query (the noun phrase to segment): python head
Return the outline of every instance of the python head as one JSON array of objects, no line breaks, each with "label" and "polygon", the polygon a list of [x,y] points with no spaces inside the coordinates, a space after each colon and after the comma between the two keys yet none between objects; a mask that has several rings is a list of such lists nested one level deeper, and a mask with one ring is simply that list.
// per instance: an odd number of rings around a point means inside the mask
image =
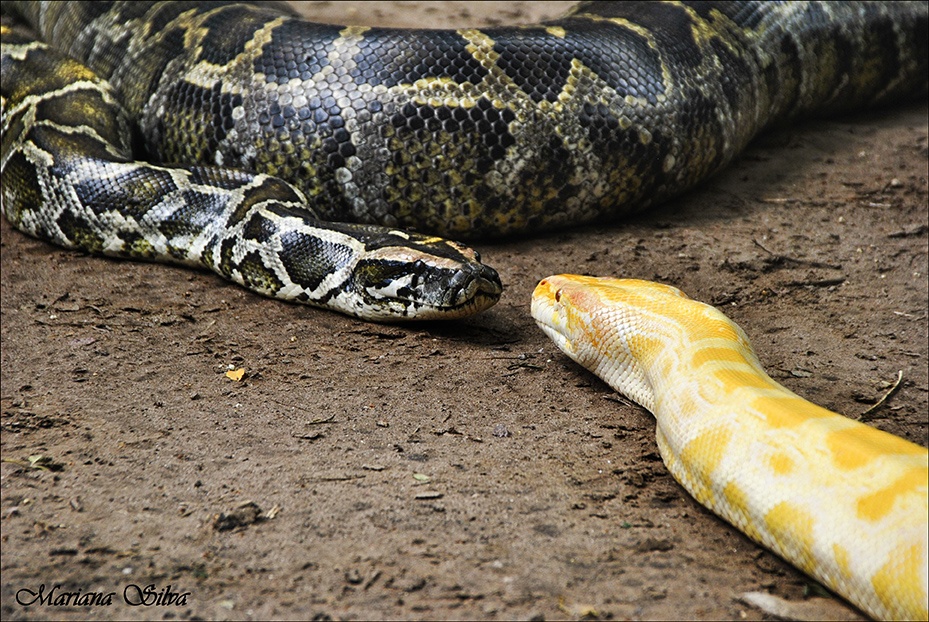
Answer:
[{"label": "python head", "polygon": [[666,308],[679,302],[693,303],[676,288],[646,281],[574,275],[556,275],[542,279],[532,294],[531,313],[537,324],[565,354],[606,381],[611,386],[648,409],[654,407],[654,394],[649,372],[650,365],[661,351],[653,341],[656,333],[652,329],[652,310]]},{"label": "python head", "polygon": [[[355,229],[359,240],[364,240],[365,250],[359,256],[352,269],[351,286],[356,298],[351,303],[359,312],[354,314],[369,320],[392,321],[399,319],[422,320],[462,318],[479,312],[492,306],[498,301],[503,289],[499,276],[494,269],[481,263],[480,256],[476,251],[453,241],[401,231],[361,226]],[[369,230],[363,235],[358,235],[358,228]]]}]

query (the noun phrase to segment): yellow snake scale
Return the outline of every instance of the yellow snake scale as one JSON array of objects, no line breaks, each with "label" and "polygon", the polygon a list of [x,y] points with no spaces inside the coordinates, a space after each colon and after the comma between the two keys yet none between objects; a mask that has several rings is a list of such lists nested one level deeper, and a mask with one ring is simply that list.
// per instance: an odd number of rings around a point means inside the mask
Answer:
[{"label": "yellow snake scale", "polygon": [[490,307],[503,291],[498,275],[468,247],[433,236],[479,239],[555,228],[618,217],[682,192],[727,164],[762,128],[797,116],[871,106],[926,94],[928,69],[926,3],[604,2],[584,4],[562,19],[527,27],[425,31],[319,25],[297,19],[280,7],[204,2],[3,2],[3,10],[61,52],[54,51],[4,26],[2,210],[14,227],[54,243],[91,252],[204,266],[259,293],[334,309],[371,320],[458,317]]},{"label": "yellow snake scale", "polygon": [[[435,31],[329,26],[303,22],[277,6],[191,2],[2,3],[2,210],[14,227],[55,244],[102,254],[204,266],[259,293],[375,319],[458,317],[492,306],[503,290],[498,276],[469,248],[436,235],[477,240],[617,218],[685,191],[729,163],[760,130],[793,117],[874,106],[926,95],[929,60],[926,3],[600,2],[583,4],[564,18],[536,26]],[[599,305],[577,313],[593,346],[566,349],[656,414],[661,452],[674,476],[700,501],[876,617],[926,618],[926,451],[813,406],[778,386],[761,371],[743,333],[721,316],[660,286],[636,286],[629,295],[644,304],[636,310],[592,281],[571,297],[567,283],[536,297],[533,314],[562,346],[552,310],[571,298]],[[626,370],[617,358],[634,351],[641,357]],[[610,318],[633,316],[631,333]]]},{"label": "yellow snake scale", "polygon": [[764,372],[743,331],[716,308],[691,300],[674,287],[645,281],[562,275],[545,278],[533,292],[532,316],[562,351],[655,415],[659,452],[672,475],[695,499],[754,540],[772,550],[876,618],[927,620],[927,579],[929,556],[929,453],[925,448],[816,406],[779,385]]}]

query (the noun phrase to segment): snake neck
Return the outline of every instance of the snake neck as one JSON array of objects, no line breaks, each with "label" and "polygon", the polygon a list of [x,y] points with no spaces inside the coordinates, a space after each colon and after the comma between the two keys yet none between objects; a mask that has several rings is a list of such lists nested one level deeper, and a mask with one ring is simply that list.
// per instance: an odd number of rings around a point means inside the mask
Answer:
[{"label": "snake neck", "polygon": [[674,287],[636,280],[562,275],[544,278],[533,295],[532,314],[561,350],[656,415],[658,448],[671,474],[698,501],[757,542],[769,548],[878,619],[926,619],[929,500],[929,451],[919,446],[814,405],[773,381],[763,370],[743,331],[718,310],[690,299]]},{"label": "snake neck", "polygon": [[[925,563],[929,456],[926,449],[813,404],[778,384],[761,369],[754,355],[735,342],[723,348],[712,338],[675,349],[674,358],[658,355],[647,371],[654,394],[658,448],[671,473],[698,501],[760,543],[789,560],[833,590],[847,594],[857,580],[853,570],[869,559],[884,560],[857,604],[878,617],[902,617],[898,602],[885,598],[890,593],[905,594],[909,602],[906,617],[919,610],[928,590]],[[835,533],[853,533],[852,537],[837,538]],[[889,533],[899,534],[892,540],[879,535]]]},{"label": "snake neck", "polygon": [[[656,436],[660,453],[671,474],[697,501],[741,530],[747,536],[786,558],[829,588],[843,594],[855,594],[854,602],[877,618],[925,618],[927,586],[926,552],[927,542],[929,459],[926,449],[814,405],[781,386],[762,373],[704,366],[702,373],[693,373],[689,379],[661,382],[655,397]],[[855,569],[869,567],[869,582],[863,588]]]}]

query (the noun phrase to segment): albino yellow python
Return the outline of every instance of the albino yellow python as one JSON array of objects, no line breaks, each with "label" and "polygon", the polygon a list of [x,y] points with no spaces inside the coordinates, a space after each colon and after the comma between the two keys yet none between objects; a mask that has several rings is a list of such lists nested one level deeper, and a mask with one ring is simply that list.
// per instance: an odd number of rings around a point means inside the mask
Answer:
[{"label": "albino yellow python", "polygon": [[532,297],[532,315],[563,352],[656,415],[659,452],[672,475],[700,502],[754,540],[771,549],[875,618],[927,620],[927,541],[929,537],[929,453],[925,448],[818,407],[779,385],[764,372],[743,330],[713,307],[689,299],[676,288],[644,281],[562,275],[541,280]]}]

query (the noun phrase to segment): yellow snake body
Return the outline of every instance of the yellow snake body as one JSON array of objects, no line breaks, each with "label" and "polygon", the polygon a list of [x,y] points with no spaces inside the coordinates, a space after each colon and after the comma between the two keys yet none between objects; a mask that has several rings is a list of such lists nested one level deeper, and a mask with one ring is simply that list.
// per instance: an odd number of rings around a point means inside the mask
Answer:
[{"label": "yellow snake body", "polygon": [[927,549],[929,545],[929,453],[925,448],[814,405],[778,384],[764,372],[744,332],[717,309],[690,299],[673,287],[642,281],[562,275],[544,279],[533,294],[532,313],[539,325],[565,353],[654,414],[661,457],[676,480],[703,505],[874,617],[889,619],[927,619]]}]

